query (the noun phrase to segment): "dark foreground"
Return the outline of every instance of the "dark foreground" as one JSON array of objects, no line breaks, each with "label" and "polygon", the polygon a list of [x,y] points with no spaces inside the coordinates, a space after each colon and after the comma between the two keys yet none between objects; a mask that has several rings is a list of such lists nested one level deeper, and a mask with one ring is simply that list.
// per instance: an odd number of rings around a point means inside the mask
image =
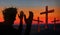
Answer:
[{"label": "dark foreground", "polygon": [[[32,25],[30,33],[30,35],[60,35],[60,24],[56,24],[55,28],[56,26],[56,30],[52,29],[54,28],[54,24],[49,24],[48,27],[50,28],[46,29],[43,27],[46,25],[42,24],[40,26],[40,32],[38,32],[38,25]],[[26,26],[24,25],[22,33],[22,35],[24,35],[24,31]],[[13,27],[17,28],[19,26],[16,25]]]}]

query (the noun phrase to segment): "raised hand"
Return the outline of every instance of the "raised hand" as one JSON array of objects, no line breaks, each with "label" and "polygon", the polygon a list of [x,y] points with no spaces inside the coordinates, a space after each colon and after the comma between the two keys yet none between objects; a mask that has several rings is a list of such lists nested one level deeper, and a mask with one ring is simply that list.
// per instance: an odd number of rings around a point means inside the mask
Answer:
[{"label": "raised hand", "polygon": [[22,34],[23,26],[23,20],[24,12],[22,10],[20,13],[20,17],[18,14],[18,16],[20,19],[20,24],[18,30],[18,34],[21,35]]},{"label": "raised hand", "polygon": [[33,19],[33,15],[32,11],[29,11],[29,16],[26,20],[26,16],[24,14],[24,19],[26,24],[26,28],[25,33],[24,35],[29,35],[31,30],[32,21]]},{"label": "raised hand", "polygon": [[23,18],[24,14],[22,10],[20,13],[20,17],[18,14],[18,16],[20,19]]}]

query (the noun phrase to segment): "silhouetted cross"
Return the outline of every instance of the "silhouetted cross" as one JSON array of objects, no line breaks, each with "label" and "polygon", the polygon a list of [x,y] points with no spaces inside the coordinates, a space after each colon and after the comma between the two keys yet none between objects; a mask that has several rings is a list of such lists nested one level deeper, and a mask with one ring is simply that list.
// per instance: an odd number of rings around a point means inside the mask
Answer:
[{"label": "silhouetted cross", "polygon": [[45,28],[48,28],[48,13],[50,13],[54,12],[54,8],[53,10],[48,10],[48,6],[46,6],[46,11],[44,12],[39,13],[42,14],[46,14],[46,23]]},{"label": "silhouetted cross", "polygon": [[54,22],[54,31],[55,29],[56,22],[60,21],[58,19],[57,21],[55,17],[54,20],[51,22]]},{"label": "silhouetted cross", "polygon": [[39,22],[43,22],[44,21],[40,21],[38,16],[38,20],[34,20],[33,18],[33,20],[38,22],[38,32],[40,32],[40,26]]}]

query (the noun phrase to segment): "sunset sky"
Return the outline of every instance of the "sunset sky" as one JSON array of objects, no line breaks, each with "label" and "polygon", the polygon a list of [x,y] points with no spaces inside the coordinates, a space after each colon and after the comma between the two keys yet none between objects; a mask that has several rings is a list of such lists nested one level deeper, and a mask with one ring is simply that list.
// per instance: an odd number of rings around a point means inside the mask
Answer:
[{"label": "sunset sky", "polygon": [[[3,10],[8,7],[11,7],[12,6],[17,8],[18,14],[17,15],[18,15],[21,10],[23,10],[27,17],[27,19],[29,15],[28,15],[30,10],[31,11],[34,13],[34,18],[33,19],[37,20],[37,17],[40,17],[40,20],[44,21],[43,23],[45,23],[45,18],[45,14],[42,15],[39,13],[44,12],[45,12],[45,6],[47,5],[48,6],[48,10],[50,10],[54,9],[54,13],[49,13],[48,18],[50,24],[53,19],[54,21],[54,17],[55,18],[60,20],[60,0],[0,0],[0,22],[4,21],[3,20],[3,16],[2,11]],[[20,20],[19,20],[18,16],[17,16],[15,22],[13,23],[18,24]],[[36,24],[38,22],[34,21],[33,20],[33,24]]]}]

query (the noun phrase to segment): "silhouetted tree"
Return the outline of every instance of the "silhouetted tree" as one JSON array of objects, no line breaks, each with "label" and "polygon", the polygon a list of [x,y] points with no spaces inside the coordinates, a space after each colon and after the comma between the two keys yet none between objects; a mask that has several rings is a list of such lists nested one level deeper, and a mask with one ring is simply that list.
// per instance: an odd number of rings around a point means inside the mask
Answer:
[{"label": "silhouetted tree", "polygon": [[4,11],[3,9],[4,21],[5,19],[4,23],[3,28],[4,33],[8,35],[13,34],[11,35],[15,34],[16,35],[17,31],[17,30],[13,28],[14,21],[17,13],[17,9],[12,7],[8,8],[7,7]]},{"label": "silhouetted tree", "polygon": [[20,13],[20,17],[18,14],[18,16],[20,19],[20,24],[18,30],[18,34],[21,35],[22,34],[23,26],[23,18],[24,14],[22,10]]},{"label": "silhouetted tree", "polygon": [[26,27],[25,34],[23,35],[29,35],[30,31],[31,31],[31,27],[33,18],[33,14],[32,11],[29,11],[29,16],[27,20],[25,15],[24,14],[24,19],[26,23]]}]

